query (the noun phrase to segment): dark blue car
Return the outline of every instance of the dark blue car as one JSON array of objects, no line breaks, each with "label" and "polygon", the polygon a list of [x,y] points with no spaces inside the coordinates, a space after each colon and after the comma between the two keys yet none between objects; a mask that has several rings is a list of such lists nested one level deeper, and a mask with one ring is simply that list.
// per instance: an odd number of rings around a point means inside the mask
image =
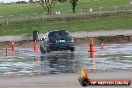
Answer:
[{"label": "dark blue car", "polygon": [[56,30],[48,32],[47,32],[43,38],[42,37],[42,41],[40,45],[40,51],[43,53],[54,51],[69,50],[72,52],[76,51],[75,50],[74,42],[74,38],[71,36],[69,34],[66,30]]}]

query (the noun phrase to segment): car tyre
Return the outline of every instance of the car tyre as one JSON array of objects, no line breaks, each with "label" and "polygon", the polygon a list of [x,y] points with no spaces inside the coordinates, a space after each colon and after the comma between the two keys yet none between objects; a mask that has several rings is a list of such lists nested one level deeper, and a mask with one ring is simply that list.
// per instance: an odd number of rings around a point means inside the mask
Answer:
[{"label": "car tyre", "polygon": [[41,53],[46,54],[46,51],[44,46],[43,48],[40,44],[40,49]]}]

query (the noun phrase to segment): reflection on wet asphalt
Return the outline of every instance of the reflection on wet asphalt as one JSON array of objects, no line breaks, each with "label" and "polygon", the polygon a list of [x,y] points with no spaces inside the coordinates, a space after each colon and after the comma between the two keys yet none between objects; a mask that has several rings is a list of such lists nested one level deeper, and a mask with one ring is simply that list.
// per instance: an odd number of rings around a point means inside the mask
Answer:
[{"label": "reflection on wet asphalt", "polygon": [[89,45],[80,45],[76,46],[76,52],[74,53],[61,51],[57,52],[53,52],[49,54],[44,54],[38,53],[40,54],[35,54],[32,48],[22,48],[18,47],[16,52],[14,56],[12,56],[11,51],[11,49],[9,49],[9,56],[6,57],[5,54],[5,49],[0,49],[0,76],[27,76],[42,75],[49,74],[68,73],[73,73],[80,72],[80,69],[83,67],[87,70],[94,72],[97,71],[102,71],[102,70],[106,71],[110,71],[122,69],[132,70],[131,67],[132,69],[132,44],[128,43],[130,44],[106,44],[104,49],[100,49],[100,46],[98,45],[95,46],[96,51],[95,54],[95,58],[93,59],[89,58],[89,54],[88,49],[89,51]]},{"label": "reflection on wet asphalt", "polygon": [[76,65],[74,53],[64,53],[66,54],[61,54],[59,55],[55,54],[43,56],[40,56],[40,60],[44,63],[40,66],[42,66],[41,69],[42,67],[41,71],[44,72],[42,71],[47,71],[49,73],[70,73],[75,72],[75,66],[76,68],[75,64]]}]

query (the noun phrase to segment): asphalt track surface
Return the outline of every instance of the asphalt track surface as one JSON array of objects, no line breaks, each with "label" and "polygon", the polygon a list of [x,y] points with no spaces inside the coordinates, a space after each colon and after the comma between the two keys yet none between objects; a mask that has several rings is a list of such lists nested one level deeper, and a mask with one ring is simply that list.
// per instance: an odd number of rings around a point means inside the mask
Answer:
[{"label": "asphalt track surface", "polygon": [[[63,74],[51,75],[39,76],[33,77],[29,77],[13,78],[1,78],[0,81],[0,88],[84,88],[79,84],[78,79],[81,74],[77,73],[79,74]],[[116,72],[107,72],[93,73],[89,73],[89,77],[92,79],[128,79],[132,80],[132,71],[118,71]],[[85,88],[132,88],[132,86],[88,86]]]},{"label": "asphalt track surface", "polygon": [[[54,74],[38,75],[29,77],[25,76],[21,76],[1,77],[0,80],[0,88],[84,88],[79,84],[78,79],[81,75],[81,71],[80,67],[76,73],[64,73]],[[132,53],[131,43],[129,44],[114,44],[106,45],[104,50],[102,50],[98,47],[100,46],[95,46],[96,50],[100,52],[96,52],[97,57],[96,59],[99,63],[95,64],[99,70],[98,65],[100,63],[102,63],[99,61],[102,61],[106,63],[106,60],[110,63],[112,61],[114,61],[114,60],[109,58],[113,57],[111,58],[115,57],[116,60],[115,61],[115,62],[119,62],[122,61],[122,60],[118,59],[119,56],[125,57],[128,59],[123,60],[126,63],[125,65],[120,65],[120,67],[123,66],[128,66],[126,65],[132,62],[131,61],[131,51]],[[120,69],[103,71],[89,72],[89,78],[92,79],[127,79],[132,80],[132,70],[130,66],[128,69]],[[81,63],[83,67],[89,71],[88,66],[88,62],[89,64],[91,59],[88,58],[88,47],[86,48],[87,45],[81,45],[76,47],[76,52],[74,53],[78,55],[81,57],[77,57],[84,63]],[[132,86],[90,86],[87,88],[132,88]],[[26,55],[32,54],[34,53],[30,52],[32,50],[28,50],[28,52],[23,51],[20,52],[25,52],[20,54],[26,57],[27,57]],[[110,65],[111,68],[111,66],[112,65],[107,63],[106,65],[103,65],[103,67],[108,67],[106,66]],[[104,59],[99,58],[99,56],[103,57],[101,56],[106,55]],[[113,55],[114,53],[114,56],[110,56],[111,54]],[[114,67],[118,66],[116,65],[112,66]],[[123,64],[124,62],[120,62]],[[11,60],[10,57],[9,60]],[[113,64],[115,63],[113,62],[112,62]],[[128,65],[131,66],[131,65],[132,64]],[[99,66],[100,68],[101,66],[101,65]],[[129,47],[124,47],[127,46]],[[108,57],[107,55],[108,53]],[[84,65],[85,63],[85,67]]]}]

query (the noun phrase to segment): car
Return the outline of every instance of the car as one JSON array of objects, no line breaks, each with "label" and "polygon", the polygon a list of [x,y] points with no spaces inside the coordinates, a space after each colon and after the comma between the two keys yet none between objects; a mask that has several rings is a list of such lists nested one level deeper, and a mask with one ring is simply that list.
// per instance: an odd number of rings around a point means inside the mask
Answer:
[{"label": "car", "polygon": [[47,32],[41,40],[42,40],[40,46],[40,51],[43,53],[48,53],[54,51],[71,50],[69,51],[74,52],[75,50],[74,41],[74,37],[70,36],[68,31],[64,30],[53,30],[55,31],[51,31]]}]

